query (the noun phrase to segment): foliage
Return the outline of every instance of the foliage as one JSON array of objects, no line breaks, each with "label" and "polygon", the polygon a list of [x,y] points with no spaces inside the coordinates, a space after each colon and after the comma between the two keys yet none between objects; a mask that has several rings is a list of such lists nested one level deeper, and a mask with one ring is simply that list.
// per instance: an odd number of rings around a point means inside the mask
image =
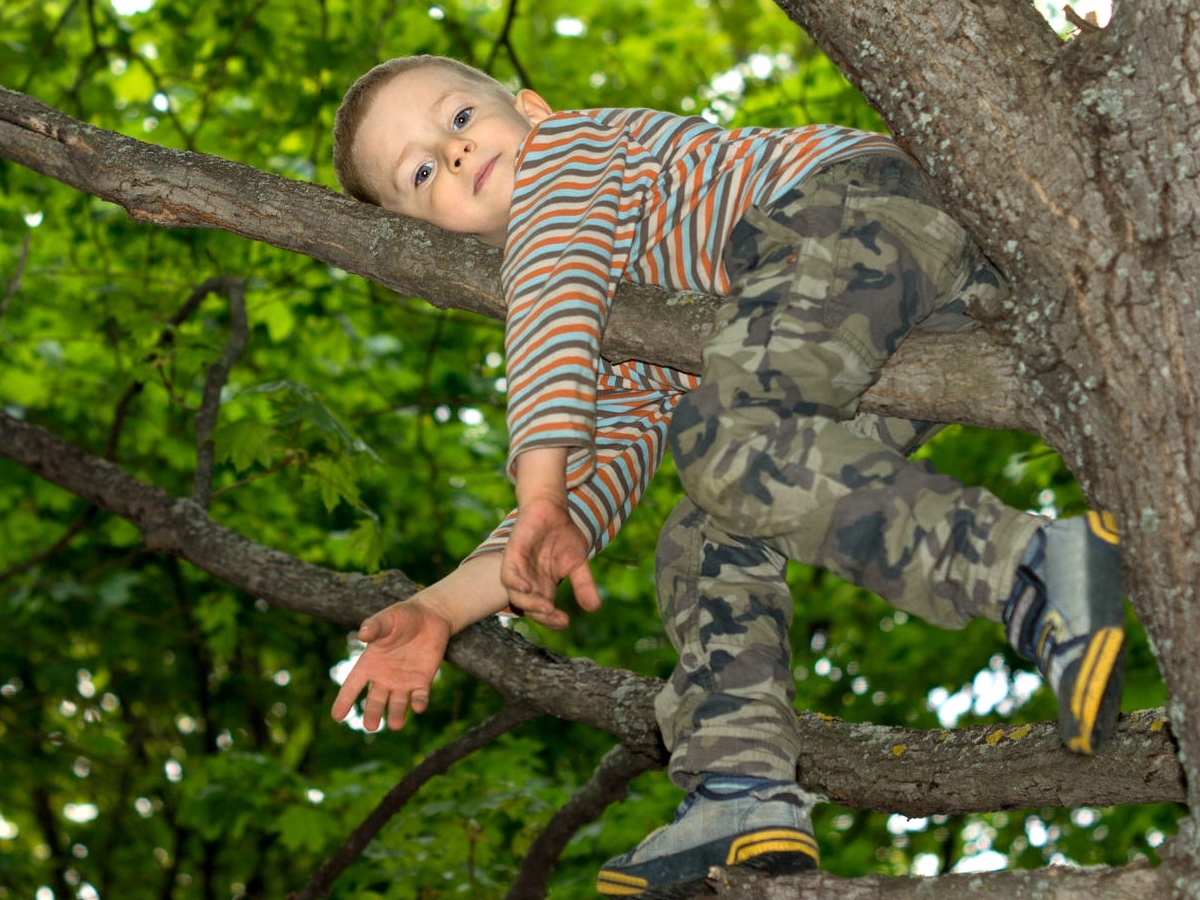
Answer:
[{"label": "foliage", "polygon": [[[311,261],[220,233],[141,227],[112,206],[0,162],[0,400],[7,412],[37,423],[179,496],[190,492],[196,468],[194,421],[207,367],[221,355],[231,332],[228,298],[212,293],[178,326],[169,320],[202,281],[223,274],[245,282],[250,343],[223,394],[211,514],[225,525],[317,564],[348,570],[400,569],[425,583],[443,575],[484,536],[512,500],[503,472],[503,366],[500,327],[390,293]],[[330,667],[348,653],[341,629],[274,610],[177,561],[144,553],[137,531],[5,462],[0,466],[0,741],[0,897],[277,897],[297,888],[426,749],[448,741],[497,708],[498,698],[447,667],[431,708],[400,734],[366,735],[329,721]],[[819,52],[770,3],[550,0],[523,5],[457,0],[431,6],[364,0],[142,1],[142,12],[108,0],[9,0],[0,11],[0,81],[94,124],[158,143],[219,155],[291,177],[333,184],[327,137],[341,92],[360,71],[388,55],[426,51],[458,56],[541,91],[555,107],[644,104],[711,115],[728,124],[880,123]],[[336,886],[337,898],[501,897],[535,834],[607,750],[607,737],[558,722],[533,722],[428,785]],[[797,565],[796,672],[803,707],[861,721],[932,726],[956,710],[961,723],[1052,716],[1044,691],[1026,701],[1017,661],[990,625],[951,635],[905,619],[872,596]],[[944,870],[960,865],[1122,862],[1152,852],[1177,815],[1173,809],[1034,811],[915,823],[828,807],[817,820],[827,868],[842,874]],[[679,493],[668,466],[617,541],[595,565],[607,608],[564,635],[533,632],[530,637],[563,652],[664,677],[674,662],[653,610],[651,557],[657,528]],[[1027,436],[949,430],[926,451],[941,468],[1023,507],[1078,511],[1081,497],[1056,458]],[[551,881],[553,897],[587,896],[598,861],[628,848],[679,799],[660,772],[573,841]],[[1151,655],[1135,631],[1127,709],[1163,702]]]}]

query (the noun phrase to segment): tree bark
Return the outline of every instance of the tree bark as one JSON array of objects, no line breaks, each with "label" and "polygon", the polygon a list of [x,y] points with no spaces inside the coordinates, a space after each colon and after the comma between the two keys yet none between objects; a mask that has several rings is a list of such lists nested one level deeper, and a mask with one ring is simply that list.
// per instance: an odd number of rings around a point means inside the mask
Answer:
[{"label": "tree bark", "polygon": [[[1196,590],[1200,559],[1200,454],[1195,373],[1200,372],[1200,77],[1200,10],[1194,0],[1116,1],[1109,26],[1063,44],[1029,4],[966,0],[912,0],[883,5],[865,0],[777,0],[782,9],[826,50],[936,179],[948,205],[1010,279],[1015,293],[993,309],[976,311],[994,339],[1011,353],[1018,379],[1033,393],[1057,435],[1053,441],[1095,505],[1113,510],[1121,527],[1127,586],[1156,651],[1170,693],[1169,710],[1185,769],[1190,808],[1200,800],[1200,679],[1195,675],[1193,637],[1200,627]],[[1191,844],[1192,863],[1200,872],[1200,847]]]}]

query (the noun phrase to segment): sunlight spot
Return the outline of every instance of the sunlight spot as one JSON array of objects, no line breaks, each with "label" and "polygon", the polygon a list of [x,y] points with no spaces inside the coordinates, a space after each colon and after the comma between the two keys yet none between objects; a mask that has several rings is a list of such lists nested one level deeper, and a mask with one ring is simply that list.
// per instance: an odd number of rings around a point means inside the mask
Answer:
[{"label": "sunlight spot", "polygon": [[1070,5],[1079,16],[1086,19],[1094,15],[1097,24],[1102,27],[1108,24],[1111,16],[1112,0],[1073,0],[1068,4],[1062,0],[1035,0],[1035,6],[1058,33],[1075,31],[1074,26],[1070,25],[1065,14],[1065,6]]},{"label": "sunlight spot", "polygon": [[20,832],[19,827],[14,823],[10,822],[0,815],[0,840],[11,840],[16,838]]},{"label": "sunlight spot", "polygon": [[40,211],[29,213],[23,217],[26,225],[31,228],[35,228],[42,224],[45,215]]},{"label": "sunlight spot", "polygon": [[469,407],[464,407],[458,411],[458,418],[461,423],[468,426],[478,426],[484,422],[484,415],[480,410]]},{"label": "sunlight spot", "polygon": [[1049,833],[1043,821],[1037,816],[1029,816],[1025,821],[1025,831],[1027,840],[1031,846],[1040,848],[1046,844],[1049,838]]},{"label": "sunlight spot", "polygon": [[146,12],[153,8],[154,0],[113,0],[113,8],[120,15],[125,16],[129,16]]},{"label": "sunlight spot", "polygon": [[745,86],[745,80],[741,73],[734,69],[718,75],[711,82],[711,86],[718,94],[739,95]]},{"label": "sunlight spot", "polygon": [[554,31],[561,37],[578,37],[583,36],[586,32],[586,24],[581,20],[571,16],[562,16],[557,19],[554,24]]},{"label": "sunlight spot", "polygon": [[925,831],[928,825],[928,818],[923,817],[919,818],[911,818],[898,814],[889,815],[887,822],[887,828],[890,833],[894,835],[898,835],[906,833]]},{"label": "sunlight spot", "polygon": [[767,55],[760,53],[754,53],[749,59],[749,65],[751,73],[756,79],[763,80],[769,77],[775,66],[773,60]]},{"label": "sunlight spot", "polygon": [[1098,815],[1095,810],[1087,808],[1079,808],[1072,811],[1070,815],[1073,823],[1077,826],[1087,828],[1095,824],[1098,819]]},{"label": "sunlight spot", "polygon": [[81,669],[77,671],[77,690],[79,694],[85,698],[90,699],[94,697],[96,692],[95,686],[91,679],[91,673],[85,669]]},{"label": "sunlight spot", "polygon": [[998,871],[1004,869],[1007,864],[1007,858],[1002,854],[994,850],[987,850],[983,852],[963,857],[958,863],[954,865],[951,871],[955,873],[968,873]]},{"label": "sunlight spot", "polygon": [[282,687],[287,686],[290,682],[290,672],[286,668],[275,673],[272,677],[273,683]]},{"label": "sunlight spot", "polygon": [[63,816],[73,822],[82,824],[95,820],[99,814],[99,808],[94,804],[89,803],[81,804],[69,803],[64,805],[63,810]]},{"label": "sunlight spot", "polygon": [[164,765],[164,772],[168,780],[174,783],[181,781],[183,777],[183,768],[179,761],[170,758]]},{"label": "sunlight spot", "polygon": [[148,798],[144,797],[138,797],[134,803],[135,811],[143,818],[149,818],[153,813],[154,809],[152,801]]},{"label": "sunlight spot", "polygon": [[429,8],[428,14],[430,18],[440,21],[445,18],[445,11],[440,7],[434,6]]},{"label": "sunlight spot", "polygon": [[939,873],[940,865],[939,857],[935,854],[931,853],[919,853],[914,858],[910,870],[910,875],[921,877],[931,877],[935,876]]}]

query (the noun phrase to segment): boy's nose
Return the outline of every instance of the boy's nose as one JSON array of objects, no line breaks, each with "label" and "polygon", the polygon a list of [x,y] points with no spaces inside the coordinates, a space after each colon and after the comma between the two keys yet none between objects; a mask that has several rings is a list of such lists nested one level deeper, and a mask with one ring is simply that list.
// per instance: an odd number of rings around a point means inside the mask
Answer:
[{"label": "boy's nose", "polygon": [[450,168],[455,169],[460,168],[466,155],[472,151],[473,145],[470,141],[464,140],[458,140],[450,143],[448,147],[448,160]]}]

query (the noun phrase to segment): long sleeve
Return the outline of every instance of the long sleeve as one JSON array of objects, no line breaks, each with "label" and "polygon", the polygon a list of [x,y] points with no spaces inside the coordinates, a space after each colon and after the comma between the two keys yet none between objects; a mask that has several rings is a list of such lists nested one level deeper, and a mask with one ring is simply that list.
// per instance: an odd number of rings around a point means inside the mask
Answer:
[{"label": "long sleeve", "polygon": [[[594,466],[568,490],[568,505],[573,520],[589,539],[592,555],[598,553],[618,532],[641,497],[663,457],[671,414],[685,391],[697,383],[693,377],[639,364],[627,364],[619,368],[639,374],[652,370],[666,374],[675,385],[667,387],[641,387],[623,374],[601,374],[596,409]],[[471,555],[501,550],[505,546],[516,515],[514,510]]]},{"label": "long sleeve", "polygon": [[512,219],[501,276],[508,305],[507,323],[509,470],[511,476],[516,456],[532,448],[549,446],[570,448],[569,487],[589,479],[598,449],[594,444],[600,343],[615,290],[628,262],[632,228],[653,167],[651,159],[621,127],[603,125],[584,115],[565,115],[540,128],[524,153],[514,190]]}]

